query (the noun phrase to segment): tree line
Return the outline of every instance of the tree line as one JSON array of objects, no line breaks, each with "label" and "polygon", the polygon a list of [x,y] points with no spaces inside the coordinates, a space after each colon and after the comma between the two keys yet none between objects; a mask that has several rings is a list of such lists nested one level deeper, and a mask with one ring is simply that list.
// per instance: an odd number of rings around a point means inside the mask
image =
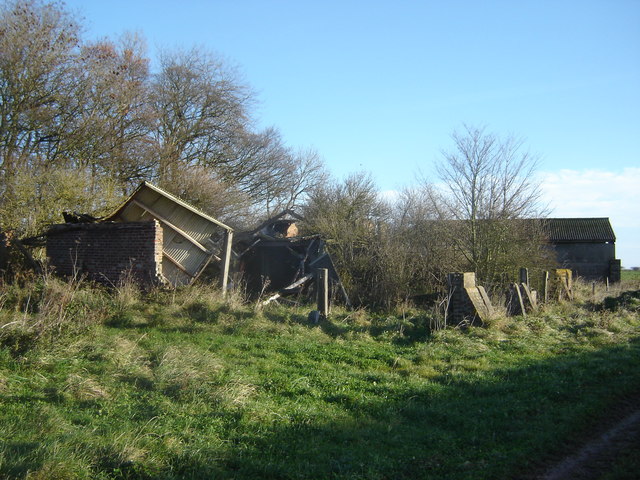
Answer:
[{"label": "tree line", "polygon": [[355,174],[312,191],[304,209],[309,231],[321,231],[329,240],[334,259],[356,303],[388,308],[418,300],[426,294],[446,291],[448,272],[474,271],[480,283],[493,293],[499,294],[508,282],[517,281],[519,268],[527,266],[534,275],[555,266],[555,257],[546,242],[542,219],[546,213],[541,197],[540,186],[534,174],[538,158],[525,150],[522,140],[511,136],[502,138],[489,132],[484,128],[465,125],[462,130],[452,133],[453,148],[442,152],[435,179],[423,178],[417,186],[403,190],[392,201],[381,198],[373,179],[365,173]]},{"label": "tree line", "polygon": [[234,69],[212,53],[199,48],[161,52],[157,72],[151,72],[143,38],[129,33],[116,40],[87,41],[81,37],[82,25],[62,4],[29,0],[5,2],[0,9],[0,219],[2,228],[17,228],[26,233],[34,233],[46,223],[58,221],[61,209],[98,212],[109,208],[143,179],[153,181],[214,215],[236,220],[263,211],[268,213],[297,205],[310,184],[324,176],[324,166],[314,150],[295,150],[287,146],[276,128],[256,129],[253,114],[255,95]]},{"label": "tree line", "polygon": [[424,291],[434,291],[446,283],[446,273],[458,270],[475,271],[486,285],[498,284],[501,276],[517,267],[550,262],[537,224],[513,220],[540,216],[540,189],[533,179],[536,161],[516,138],[501,138],[471,125],[452,135],[453,150],[443,151],[437,178],[399,192],[397,198],[384,200],[370,175],[358,173],[341,180],[330,178],[318,153],[311,149],[294,149],[286,144],[277,128],[257,129],[254,116],[255,94],[233,67],[209,51],[196,48],[160,52],[156,71],[151,71],[143,37],[127,33],[119,39],[84,40],[81,22],[60,3],[35,0],[11,0],[0,6],[0,228],[28,235],[39,233],[46,224],[59,222],[62,210],[107,214],[141,180],[149,180],[227,223],[240,228],[286,208],[296,208],[306,216],[307,232],[324,234],[345,283],[358,303],[390,307]]}]

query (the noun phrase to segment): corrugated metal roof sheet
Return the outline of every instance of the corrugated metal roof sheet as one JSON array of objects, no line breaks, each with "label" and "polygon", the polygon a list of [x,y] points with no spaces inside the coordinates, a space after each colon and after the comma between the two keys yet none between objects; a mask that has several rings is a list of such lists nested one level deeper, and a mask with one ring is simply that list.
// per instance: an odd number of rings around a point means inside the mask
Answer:
[{"label": "corrugated metal roof sheet", "polygon": [[609,220],[609,218],[551,218],[543,219],[543,225],[551,242],[615,242],[616,238]]},{"label": "corrugated metal roof sheet", "polygon": [[127,222],[146,220],[154,218],[159,221],[163,229],[163,274],[168,281],[175,285],[188,284],[208,262],[209,258],[218,253],[214,246],[221,237],[221,229],[231,232],[231,228],[165,191],[147,182],[143,182],[129,198],[110,216],[104,220]]}]

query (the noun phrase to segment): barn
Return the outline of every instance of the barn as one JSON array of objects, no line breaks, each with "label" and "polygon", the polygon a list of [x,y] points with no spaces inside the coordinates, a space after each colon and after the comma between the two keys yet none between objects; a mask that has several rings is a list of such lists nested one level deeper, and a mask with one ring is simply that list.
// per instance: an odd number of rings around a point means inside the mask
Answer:
[{"label": "barn", "polygon": [[552,218],[542,219],[543,228],[550,244],[556,252],[556,258],[561,266],[572,270],[574,276],[578,276],[587,280],[618,282],[620,279],[621,261],[615,258],[615,244],[616,238],[612,227],[609,218],[604,217],[598,218]]}]

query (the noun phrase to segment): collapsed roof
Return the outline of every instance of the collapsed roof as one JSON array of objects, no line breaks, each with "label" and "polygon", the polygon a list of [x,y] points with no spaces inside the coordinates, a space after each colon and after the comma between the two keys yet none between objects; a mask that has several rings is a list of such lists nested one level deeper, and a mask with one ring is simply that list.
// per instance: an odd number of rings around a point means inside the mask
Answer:
[{"label": "collapsed roof", "polygon": [[[333,263],[325,247],[325,241],[318,235],[300,236],[295,223],[304,219],[291,210],[287,210],[267,220],[252,230],[238,233],[235,238],[230,227],[149,182],[144,182],[111,214],[100,219],[86,214],[64,213],[66,224],[52,226],[42,235],[29,239],[33,245],[46,239],[48,249],[52,238],[65,234],[99,227],[100,242],[91,239],[90,235],[74,237],[74,252],[65,250],[62,256],[78,255],[78,242],[82,243],[82,254],[88,256],[104,256],[102,251],[95,250],[97,242],[103,248],[116,248],[119,256],[135,256],[120,239],[116,242],[116,225],[157,221],[162,230],[162,250],[159,270],[163,281],[173,286],[188,285],[197,279],[210,264],[215,264],[224,292],[231,268],[236,281],[242,281],[250,294],[277,293],[273,298],[293,294],[314,294],[313,286],[319,269],[327,269],[333,293],[342,296],[348,305],[349,300]],[[93,268],[89,273],[91,278],[99,278],[104,272],[92,271],[103,267],[90,258],[82,263],[83,268]],[[113,242],[109,243],[110,231],[114,235]],[[109,224],[115,225],[113,230],[108,229]],[[135,242],[146,241],[135,237]]]},{"label": "collapsed roof", "polygon": [[[25,244],[32,246],[42,246],[46,243],[48,249],[52,238],[73,231],[90,229],[91,224],[101,225],[102,235],[110,236],[108,224],[136,223],[158,221],[162,231],[162,240],[160,274],[162,282],[174,286],[188,285],[197,279],[211,262],[218,262],[220,269],[220,280],[224,291],[226,290],[231,254],[231,243],[233,235],[233,229],[160,188],[148,182],[142,182],[136,190],[110,215],[100,218],[85,214],[64,212],[65,224],[53,225],[42,235],[23,240]],[[83,245],[83,254],[91,255],[91,245]],[[102,272],[89,271],[90,277],[94,278]],[[83,241],[78,237],[75,243]],[[101,253],[96,250],[93,254]]]},{"label": "collapsed roof", "polygon": [[234,242],[236,269],[246,284],[248,292],[255,295],[267,292],[275,293],[267,301],[294,294],[313,294],[318,270],[324,268],[328,270],[330,285],[333,293],[342,296],[348,306],[349,300],[330,256],[326,250],[324,241],[319,235],[299,236],[296,221],[303,221],[302,217],[290,210],[286,210],[267,220],[251,231],[238,233]]},{"label": "collapsed roof", "polygon": [[225,240],[233,234],[232,228],[209,216],[162,189],[144,181],[115,212],[100,221],[105,222],[136,222],[148,220],[157,220],[163,228],[163,255],[162,274],[167,282],[175,286],[191,284],[212,260],[223,263],[221,270],[228,272],[230,256],[225,253]]}]

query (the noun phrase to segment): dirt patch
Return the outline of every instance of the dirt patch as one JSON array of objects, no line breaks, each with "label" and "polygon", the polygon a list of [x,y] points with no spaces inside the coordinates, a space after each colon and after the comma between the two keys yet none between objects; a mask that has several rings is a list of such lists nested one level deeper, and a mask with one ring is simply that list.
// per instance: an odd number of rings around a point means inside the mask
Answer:
[{"label": "dirt patch", "polygon": [[590,440],[575,453],[566,457],[538,478],[542,480],[565,480],[569,479],[582,480],[587,480],[599,478],[605,473],[609,471],[619,453],[640,444],[640,408],[624,418],[611,428],[597,437]]},{"label": "dirt patch", "polygon": [[550,452],[534,461],[517,475],[513,480],[589,480],[594,479],[619,480],[635,480],[640,478],[635,471],[627,472],[631,468],[639,471],[640,460],[634,460],[640,452],[640,391],[620,398],[601,412],[585,430],[575,432],[574,436],[565,440],[564,446],[555,452]]}]

